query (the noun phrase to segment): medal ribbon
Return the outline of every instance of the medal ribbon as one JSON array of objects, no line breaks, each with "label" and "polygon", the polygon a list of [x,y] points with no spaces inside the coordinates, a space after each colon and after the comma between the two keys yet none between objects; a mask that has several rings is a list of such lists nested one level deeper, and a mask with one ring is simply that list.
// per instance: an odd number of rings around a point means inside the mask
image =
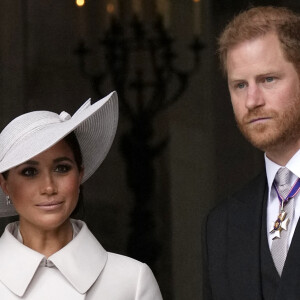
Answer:
[{"label": "medal ribbon", "polygon": [[273,184],[279,200],[280,204],[281,207],[282,205],[282,200],[283,202],[283,206],[286,205],[289,200],[290,199],[292,198],[299,192],[300,188],[300,178],[298,178],[293,186],[289,192],[286,198],[285,199],[280,195],[276,185],[274,182]]}]

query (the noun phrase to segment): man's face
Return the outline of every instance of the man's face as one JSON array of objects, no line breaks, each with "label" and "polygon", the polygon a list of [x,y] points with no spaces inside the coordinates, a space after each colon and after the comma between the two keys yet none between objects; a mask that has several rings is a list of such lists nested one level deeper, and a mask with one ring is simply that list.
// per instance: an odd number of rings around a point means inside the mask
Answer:
[{"label": "man's face", "polygon": [[281,148],[298,142],[300,138],[300,92],[299,77],[294,65],[286,60],[283,53],[277,35],[270,33],[267,35],[240,43],[228,51],[227,58],[227,64],[228,84],[235,117],[238,125],[241,131],[250,142],[256,147],[266,152]]}]

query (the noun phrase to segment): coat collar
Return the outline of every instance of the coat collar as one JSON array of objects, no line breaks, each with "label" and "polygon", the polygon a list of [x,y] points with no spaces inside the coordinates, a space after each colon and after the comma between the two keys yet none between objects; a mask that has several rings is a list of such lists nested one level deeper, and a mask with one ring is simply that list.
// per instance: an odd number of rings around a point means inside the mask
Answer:
[{"label": "coat collar", "polygon": [[[81,221],[77,221],[73,220],[81,229],[77,236],[68,244],[63,248],[48,258],[59,270],[62,274],[78,292],[82,294],[86,293],[96,280],[105,266],[107,259],[107,253],[89,230],[85,223]],[[6,228],[0,240],[0,264],[1,268],[0,277],[0,281],[15,294],[21,297],[23,296],[41,263],[45,258],[43,255],[21,244],[12,234],[15,227],[15,223],[10,223]]]}]

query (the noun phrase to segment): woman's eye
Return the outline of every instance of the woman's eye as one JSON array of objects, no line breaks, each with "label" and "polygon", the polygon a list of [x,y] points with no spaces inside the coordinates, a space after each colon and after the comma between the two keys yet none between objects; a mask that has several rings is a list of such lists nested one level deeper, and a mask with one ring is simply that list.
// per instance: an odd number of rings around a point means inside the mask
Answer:
[{"label": "woman's eye", "polygon": [[24,176],[28,177],[32,177],[36,175],[37,173],[37,169],[30,167],[31,168],[26,168],[21,171],[21,174]]},{"label": "woman's eye", "polygon": [[243,89],[245,87],[245,83],[241,82],[242,83],[239,83],[235,86],[239,89]]},{"label": "woman's eye", "polygon": [[59,173],[67,173],[71,168],[71,166],[69,165],[58,165],[57,167],[56,165],[55,171]]}]

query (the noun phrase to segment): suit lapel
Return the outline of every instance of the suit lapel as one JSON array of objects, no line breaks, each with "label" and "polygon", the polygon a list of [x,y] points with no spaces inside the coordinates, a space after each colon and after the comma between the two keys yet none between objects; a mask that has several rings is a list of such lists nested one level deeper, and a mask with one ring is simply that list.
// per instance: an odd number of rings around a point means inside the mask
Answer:
[{"label": "suit lapel", "polygon": [[264,200],[267,196],[267,186],[265,173],[254,179],[249,187],[244,189],[242,194],[237,195],[232,203],[231,210],[229,211],[228,228],[228,262],[229,282],[233,282],[231,289],[235,299],[251,300],[256,299],[262,299],[260,271],[260,240],[262,221],[263,204]]}]

